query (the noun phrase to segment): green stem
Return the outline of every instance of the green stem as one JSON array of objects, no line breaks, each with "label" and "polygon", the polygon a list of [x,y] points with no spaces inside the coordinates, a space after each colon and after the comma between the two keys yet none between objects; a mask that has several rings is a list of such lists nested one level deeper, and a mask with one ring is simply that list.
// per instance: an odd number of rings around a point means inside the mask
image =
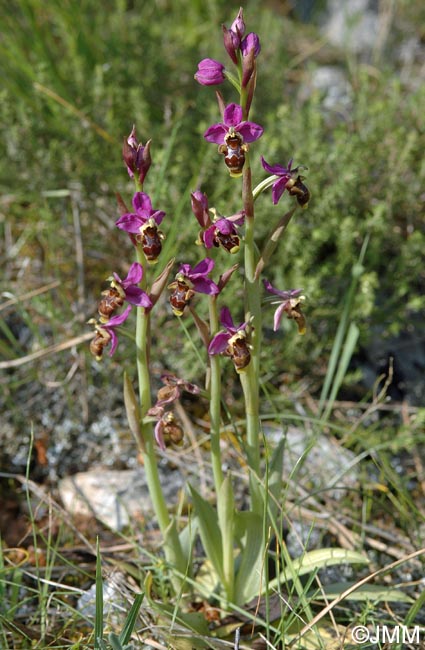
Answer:
[{"label": "green stem", "polygon": [[[142,450],[145,473],[149,491],[153,506],[164,541],[164,551],[167,560],[174,569],[184,576],[187,569],[187,562],[182,549],[175,520],[170,517],[160,481],[156,456],[152,423],[142,423],[143,450]],[[151,405],[151,396],[149,364],[150,313],[140,306],[137,310],[136,333],[136,356],[139,391],[141,420],[145,416]],[[143,252],[137,248],[137,259],[142,265],[144,261]],[[174,576],[173,583],[177,591],[181,588],[181,581]]]},{"label": "green stem", "polygon": [[[223,477],[220,446],[221,412],[221,367],[219,355],[210,355],[210,368],[211,372],[210,381],[210,421],[211,431],[210,435],[211,453],[214,482],[217,499],[219,498],[220,490],[224,477]],[[219,327],[216,296],[209,296],[210,331],[212,336],[218,332]]]},{"label": "green stem", "polygon": [[241,373],[241,382],[244,394],[246,413],[247,437],[247,454],[249,466],[251,471],[250,476],[251,506],[254,513],[262,515],[262,500],[258,479],[260,468],[260,429],[259,406],[259,389],[261,338],[261,310],[259,277],[254,276],[257,264],[254,235],[254,203],[252,189],[251,171],[247,154],[243,172],[243,186],[242,191],[245,214],[245,285],[246,319],[250,318],[252,323],[251,344],[251,361],[245,371]]}]

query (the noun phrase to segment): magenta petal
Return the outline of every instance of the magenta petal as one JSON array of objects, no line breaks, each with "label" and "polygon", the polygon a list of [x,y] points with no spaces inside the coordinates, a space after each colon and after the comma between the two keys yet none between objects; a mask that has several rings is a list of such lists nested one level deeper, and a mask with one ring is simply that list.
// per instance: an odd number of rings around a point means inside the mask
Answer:
[{"label": "magenta petal", "polygon": [[207,257],[196,265],[192,270],[189,275],[190,279],[195,278],[195,280],[197,276],[204,276],[211,272],[214,268],[215,263],[212,259]]},{"label": "magenta petal", "polygon": [[241,42],[241,49],[243,56],[247,56],[253,48],[254,50],[254,56],[257,57],[261,50],[260,40],[257,34],[251,31]]},{"label": "magenta petal", "polygon": [[230,337],[229,333],[223,331],[216,334],[211,341],[208,347],[208,354],[212,355],[219,354],[225,350],[228,344]]},{"label": "magenta petal", "polygon": [[133,234],[138,234],[140,231],[140,227],[147,221],[142,219],[137,214],[128,213],[121,216],[114,224],[120,229]]},{"label": "magenta petal", "polygon": [[207,230],[205,230],[202,236],[205,247],[208,249],[212,248],[214,243],[215,233],[215,225],[211,225]]},{"label": "magenta petal", "polygon": [[227,234],[236,233],[235,227],[231,221],[229,219],[225,218],[220,218],[222,219],[217,220],[214,225],[219,232],[223,234]]},{"label": "magenta petal", "polygon": [[274,316],[274,328],[273,326],[274,331],[278,331],[282,317],[287,303],[286,301],[280,304],[276,310]]},{"label": "magenta petal", "polygon": [[155,440],[162,451],[166,451],[166,448],[163,436],[164,423],[160,419],[155,426],[154,431]]},{"label": "magenta petal", "polygon": [[111,337],[111,347],[109,352],[109,356],[113,356],[116,350],[118,343],[118,338],[115,333],[113,329],[109,329],[111,330],[108,330]]},{"label": "magenta petal", "polygon": [[181,274],[189,278],[192,271],[190,264],[186,263],[185,263],[181,265],[179,269],[178,274]]},{"label": "magenta petal", "polygon": [[263,284],[266,290],[271,293],[275,294],[276,290],[277,291],[267,279],[263,279]]},{"label": "magenta petal", "polygon": [[275,165],[271,165],[266,162],[264,158],[261,155],[261,159],[262,165],[264,169],[272,174],[279,175],[284,175],[288,174],[288,179],[290,176],[289,172],[290,170],[289,169],[277,164]]},{"label": "magenta petal", "polygon": [[208,86],[221,84],[225,79],[223,72],[224,72],[224,65],[220,62],[213,59],[203,59],[198,65],[198,69],[194,76],[195,78],[200,84]]},{"label": "magenta petal", "polygon": [[227,127],[236,127],[242,121],[243,117],[243,113],[242,108],[240,105],[233,103],[230,104],[225,107],[223,119],[224,123]]},{"label": "magenta petal", "polygon": [[141,264],[135,261],[130,267],[128,274],[122,284],[125,289],[131,285],[138,284],[142,280],[143,274],[143,268]]},{"label": "magenta petal", "polygon": [[223,124],[219,123],[211,126],[206,130],[203,137],[209,142],[219,144],[223,144],[225,136],[228,130]]},{"label": "magenta petal", "polygon": [[272,200],[275,205],[278,203],[282,195],[286,188],[286,185],[289,179],[288,177],[283,176],[277,181],[273,184],[272,191]]},{"label": "magenta petal", "polygon": [[255,123],[247,121],[248,122],[243,122],[238,126],[238,131],[243,138],[245,142],[250,143],[255,141],[261,137],[264,131],[263,127]]},{"label": "magenta petal", "polygon": [[152,307],[152,303],[149,297],[143,290],[136,286],[130,286],[126,291],[126,300],[133,305],[148,308]]},{"label": "magenta petal", "polygon": [[227,307],[223,307],[221,310],[220,315],[220,321],[223,326],[233,333],[237,331],[234,325],[233,319],[232,319],[230,311]]},{"label": "magenta petal", "polygon": [[163,211],[153,211],[149,218],[155,219],[154,220],[157,225],[161,225],[160,224],[165,216],[166,213]]},{"label": "magenta petal", "polygon": [[198,277],[200,278],[192,278],[193,286],[195,291],[209,295],[217,295],[220,291],[217,285],[213,281],[208,278]]},{"label": "magenta petal", "polygon": [[243,8],[241,7],[238,12],[237,16],[233,22],[230,29],[241,37],[242,37],[245,31],[245,23],[243,17]]},{"label": "magenta petal", "polygon": [[[114,316],[107,321],[102,327],[109,330],[117,326],[122,324],[128,317],[131,310],[131,305],[128,305],[126,309],[120,314]],[[112,334],[112,330],[110,333]]]},{"label": "magenta petal", "polygon": [[231,216],[226,218],[227,220],[228,221],[238,226],[240,226],[244,224],[245,218],[245,211],[241,211]]},{"label": "magenta petal", "polygon": [[132,201],[134,209],[137,211],[142,210],[140,211],[145,211],[149,213],[152,211],[152,204],[149,195],[143,192],[136,192],[134,196]]}]

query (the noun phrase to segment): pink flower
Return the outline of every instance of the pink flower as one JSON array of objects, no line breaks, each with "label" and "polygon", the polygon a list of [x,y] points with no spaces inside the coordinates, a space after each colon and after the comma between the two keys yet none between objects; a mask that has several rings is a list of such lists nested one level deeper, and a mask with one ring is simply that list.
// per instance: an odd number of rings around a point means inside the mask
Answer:
[{"label": "pink flower", "polygon": [[251,359],[250,348],[246,339],[247,335],[248,322],[242,322],[239,326],[235,326],[228,307],[223,307],[220,314],[220,322],[226,328],[216,334],[212,339],[208,347],[208,354],[213,355],[223,353],[231,358],[238,373],[242,372],[248,365]]},{"label": "pink flower", "polygon": [[150,298],[138,285],[142,279],[143,275],[143,269],[142,265],[135,261],[130,267],[127,277],[123,280],[114,272],[113,275],[113,286],[121,288],[123,292],[126,301],[136,306],[141,306],[149,309],[152,305]]},{"label": "pink flower", "polygon": [[153,220],[157,226],[160,224],[165,216],[165,212],[152,209],[152,203],[149,195],[143,192],[136,192],[133,197],[132,203],[135,212],[123,214],[116,222],[116,226],[120,229],[132,234],[139,234],[143,229],[149,220]]},{"label": "pink flower", "polygon": [[225,107],[223,118],[223,123],[218,123],[210,126],[204,134],[204,137],[207,141],[221,145],[226,143],[226,137],[231,133],[235,133],[242,138],[243,143],[247,143],[254,142],[262,136],[264,130],[262,126],[252,122],[243,120],[242,106],[232,103]]},{"label": "pink flower", "polygon": [[229,217],[222,217],[217,219],[201,234],[201,238],[206,248],[209,249],[215,246],[220,246],[230,253],[236,253],[239,249],[240,239],[235,226],[243,225],[245,217],[245,215],[243,211]]},{"label": "pink flower", "polygon": [[277,331],[280,325],[284,312],[289,319],[294,319],[298,326],[298,330],[300,334],[304,334],[306,330],[306,323],[305,318],[301,311],[300,305],[305,299],[302,293],[302,289],[295,289],[284,291],[274,288],[268,280],[264,279],[263,282],[266,290],[270,293],[278,296],[280,300],[272,302],[278,305],[274,315],[274,331]]},{"label": "pink flower", "polygon": [[95,324],[95,336],[90,345],[90,352],[96,357],[96,361],[102,358],[104,348],[110,344],[111,348],[109,354],[111,357],[114,353],[118,344],[118,338],[115,332],[115,328],[122,324],[127,318],[131,310],[131,305],[129,305],[122,313],[111,318],[105,323],[99,324]]}]

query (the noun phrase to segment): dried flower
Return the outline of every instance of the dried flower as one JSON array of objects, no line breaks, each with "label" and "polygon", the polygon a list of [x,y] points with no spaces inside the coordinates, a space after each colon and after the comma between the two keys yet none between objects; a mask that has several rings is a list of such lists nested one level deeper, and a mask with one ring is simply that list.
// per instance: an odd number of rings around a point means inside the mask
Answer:
[{"label": "dried flower", "polygon": [[164,407],[159,405],[155,405],[148,410],[147,415],[157,420],[154,430],[154,436],[158,445],[162,451],[166,451],[166,447],[172,445],[181,445],[184,437],[184,433],[180,424],[176,419],[172,411],[165,411]]},{"label": "dried flower", "polygon": [[171,403],[180,398],[181,392],[183,390],[193,394],[200,394],[200,388],[194,384],[183,379],[178,378],[173,374],[168,372],[161,375],[161,380],[164,385],[158,390],[156,406],[163,406]]}]

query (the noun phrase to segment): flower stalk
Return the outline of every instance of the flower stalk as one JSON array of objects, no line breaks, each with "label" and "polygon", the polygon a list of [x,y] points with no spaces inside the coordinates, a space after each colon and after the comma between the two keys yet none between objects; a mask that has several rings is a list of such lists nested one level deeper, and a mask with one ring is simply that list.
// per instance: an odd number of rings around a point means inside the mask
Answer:
[{"label": "flower stalk", "polygon": [[257,261],[254,232],[255,222],[251,172],[248,155],[243,172],[242,197],[245,214],[245,246],[244,250],[245,272],[245,286],[246,320],[250,320],[252,325],[251,336],[251,361],[246,371],[241,377],[241,382],[244,394],[246,418],[247,459],[250,470],[250,484],[251,506],[254,513],[261,514],[263,507],[258,480],[260,469],[260,434],[259,399],[260,367],[261,337],[261,308],[259,279],[255,273]]},{"label": "flower stalk", "polygon": [[[219,498],[220,490],[224,478],[222,468],[222,464],[220,444],[221,418],[221,370],[220,357],[216,355],[209,356],[210,364],[210,388],[209,392],[210,396],[210,434],[211,456],[215,489],[217,499]],[[214,335],[218,332],[219,326],[216,295],[209,295],[209,309],[210,331],[211,335]]]},{"label": "flower stalk", "polygon": [[[185,575],[188,569],[187,560],[183,552],[177,529],[176,522],[170,516],[159,476],[152,422],[144,422],[143,420],[151,406],[151,390],[149,364],[150,338],[150,312],[144,308],[138,307],[136,321],[136,359],[140,405],[140,414],[142,422],[141,433],[143,444],[141,450],[146,479],[154,510],[164,542],[164,552],[167,560],[176,573],[172,574],[172,580],[174,587],[177,592],[182,588],[181,580],[176,574]],[[140,247],[136,247],[136,252],[139,263],[143,265],[144,259],[144,254]]]}]

